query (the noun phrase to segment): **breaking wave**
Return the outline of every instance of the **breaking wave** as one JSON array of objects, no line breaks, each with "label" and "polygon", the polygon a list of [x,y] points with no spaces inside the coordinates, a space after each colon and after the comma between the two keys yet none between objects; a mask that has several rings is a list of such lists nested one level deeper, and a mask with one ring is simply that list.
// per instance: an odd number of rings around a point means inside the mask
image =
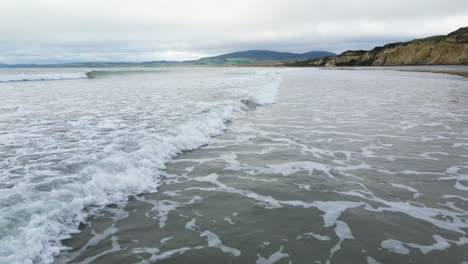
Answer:
[{"label": "breaking wave", "polygon": [[[131,195],[156,191],[165,168],[165,164],[181,152],[198,148],[209,143],[211,138],[224,132],[227,122],[259,105],[274,103],[281,79],[275,71],[253,72],[250,76],[211,79],[193,89],[199,79],[175,80],[171,77],[166,77],[166,82],[152,79],[143,85],[137,76],[125,80],[126,89],[116,90],[118,79],[109,86],[107,82],[91,84],[64,85],[60,83],[49,83],[43,87],[60,89],[62,98],[48,105],[47,94],[35,89],[27,91],[37,100],[29,101],[22,100],[23,90],[5,86],[6,101],[9,105],[0,106],[5,118],[0,121],[0,128],[6,132],[0,135],[0,141],[10,150],[0,154],[5,159],[0,161],[0,256],[0,263],[51,263],[59,252],[65,248],[60,241],[78,232],[80,223],[104,206],[124,201]],[[10,80],[47,80],[89,78],[85,73],[58,73],[54,74],[10,78]],[[14,124],[6,122],[11,119],[17,120],[20,115],[22,121]],[[94,76],[110,73],[94,71]],[[55,111],[55,116],[49,116],[52,107]]]},{"label": "breaking wave", "polygon": [[74,72],[72,73],[56,73],[34,74],[22,74],[12,75],[0,76],[0,82],[13,82],[34,81],[39,81],[62,80],[84,79],[88,78],[87,74],[82,72]]},{"label": "breaking wave", "polygon": [[108,76],[115,75],[140,74],[148,73],[151,74],[165,72],[167,72],[163,70],[94,70],[86,72],[80,72],[58,73],[36,73],[20,74],[0,76],[0,82],[13,82],[36,81],[45,81],[64,80],[87,79],[91,79]]},{"label": "breaking wave", "polygon": [[113,75],[118,75],[137,74],[146,74],[144,73],[152,74],[157,73],[168,72],[165,70],[156,70],[150,69],[152,70],[95,70],[87,72],[86,71],[86,76],[91,79],[95,78],[108,76]]}]

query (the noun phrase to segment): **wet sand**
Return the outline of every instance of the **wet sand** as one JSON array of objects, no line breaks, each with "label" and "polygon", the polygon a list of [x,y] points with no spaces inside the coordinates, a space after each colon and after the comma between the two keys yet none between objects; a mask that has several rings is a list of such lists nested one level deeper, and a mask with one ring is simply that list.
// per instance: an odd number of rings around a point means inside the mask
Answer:
[{"label": "wet sand", "polygon": [[[468,78],[468,65],[435,65],[431,66],[431,65],[426,66],[420,65],[422,66],[412,66],[390,67],[393,69],[401,71],[422,72],[438,73],[445,74],[454,75],[463,77]],[[397,68],[402,68],[400,69]]]}]

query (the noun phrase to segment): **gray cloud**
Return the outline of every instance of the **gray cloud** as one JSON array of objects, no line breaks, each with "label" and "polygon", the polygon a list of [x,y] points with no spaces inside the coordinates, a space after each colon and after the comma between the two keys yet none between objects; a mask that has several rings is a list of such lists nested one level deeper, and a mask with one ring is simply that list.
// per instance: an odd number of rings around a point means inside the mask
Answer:
[{"label": "gray cloud", "polygon": [[116,61],[175,60],[194,59],[199,57],[247,49],[268,49],[284,51],[301,52],[313,50],[325,50],[339,52],[349,49],[367,49],[387,42],[408,40],[431,35],[444,34],[463,26],[468,26],[468,0],[405,0],[380,1],[374,0],[330,0],[326,1],[304,0],[239,0],[235,1],[209,0],[100,0],[63,1],[59,0],[7,0],[0,2],[0,63],[37,63],[83,61]]}]

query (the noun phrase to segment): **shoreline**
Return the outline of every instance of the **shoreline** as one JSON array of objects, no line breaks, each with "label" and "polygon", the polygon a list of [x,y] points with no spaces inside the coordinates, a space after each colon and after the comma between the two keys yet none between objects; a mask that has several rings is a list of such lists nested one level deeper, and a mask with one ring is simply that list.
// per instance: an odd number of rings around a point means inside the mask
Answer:
[{"label": "shoreline", "polygon": [[[340,66],[324,67],[310,66],[313,68],[317,68],[331,70],[367,70],[371,69],[373,70],[377,69],[394,71],[409,72],[422,72],[429,73],[446,74],[460,76],[468,79],[468,65],[393,65],[391,66]],[[447,69],[437,69],[437,67],[465,67],[466,69],[455,70]],[[303,67],[296,67],[299,68],[305,68]],[[435,69],[429,69],[433,67]]]},{"label": "shoreline", "polygon": [[464,72],[450,71],[440,71],[422,70],[397,70],[395,71],[412,72],[426,72],[430,73],[445,74],[460,76],[466,78],[468,78],[468,72]]}]

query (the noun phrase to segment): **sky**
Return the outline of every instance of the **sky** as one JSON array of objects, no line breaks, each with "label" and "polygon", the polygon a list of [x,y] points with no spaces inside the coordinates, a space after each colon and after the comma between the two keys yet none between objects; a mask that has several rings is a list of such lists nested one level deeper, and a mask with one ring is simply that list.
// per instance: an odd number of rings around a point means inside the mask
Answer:
[{"label": "sky", "polygon": [[50,63],[96,61],[124,61],[189,60],[231,52],[253,49],[283,51],[299,53],[317,50],[339,53],[349,49],[368,49],[391,42],[404,41],[434,35],[446,34],[464,26],[468,26],[468,0],[294,0],[84,0],[0,0],[0,63]]}]

